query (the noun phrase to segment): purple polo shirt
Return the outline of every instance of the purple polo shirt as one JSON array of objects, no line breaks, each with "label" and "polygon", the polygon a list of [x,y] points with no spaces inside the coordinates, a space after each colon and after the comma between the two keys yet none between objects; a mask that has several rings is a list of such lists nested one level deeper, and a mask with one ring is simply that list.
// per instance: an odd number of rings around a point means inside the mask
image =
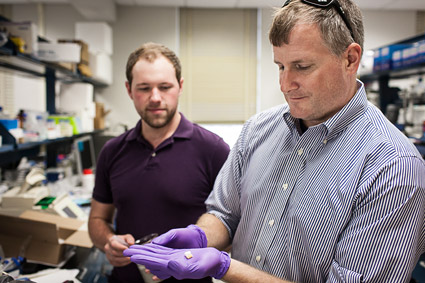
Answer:
[{"label": "purple polo shirt", "polygon": [[[141,136],[141,121],[137,123],[136,127],[115,138],[108,141],[104,146],[99,156],[97,164],[95,187],[93,193],[93,199],[103,203],[113,203],[116,208],[116,234],[132,234],[136,239],[151,233],[163,233],[173,228],[185,227],[195,222],[206,210],[204,202],[211,191],[216,177],[227,157],[229,152],[229,146],[217,135],[189,121],[182,115],[181,122],[173,135],[162,143],[155,149]],[[121,268],[114,268],[113,277],[123,282],[143,282],[135,263]],[[209,278],[201,282],[212,282]]]}]

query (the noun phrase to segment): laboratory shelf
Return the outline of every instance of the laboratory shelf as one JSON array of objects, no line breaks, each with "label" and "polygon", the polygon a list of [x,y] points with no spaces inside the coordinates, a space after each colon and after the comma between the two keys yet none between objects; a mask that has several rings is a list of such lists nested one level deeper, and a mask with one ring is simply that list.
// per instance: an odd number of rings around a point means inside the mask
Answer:
[{"label": "laboratory shelf", "polygon": [[411,65],[413,66],[403,68],[383,71],[380,71],[360,76],[360,79],[365,83],[372,81],[377,81],[381,79],[381,78],[396,79],[402,79],[425,74],[425,63],[419,63],[421,64]]},{"label": "laboratory shelf", "polygon": [[0,148],[0,154],[13,151],[14,150],[14,146],[12,145],[2,145]]},{"label": "laboratory shelf", "polygon": [[107,87],[107,84],[98,80],[83,75],[77,72],[75,72],[55,63],[42,61],[31,55],[15,52],[11,48],[1,47],[0,50],[0,66],[8,69],[29,74],[36,76],[44,77],[48,75],[48,71],[46,70],[51,70],[55,71],[56,79],[64,81],[73,82],[84,82],[89,83],[97,87]]},{"label": "laboratory shelf", "polygon": [[[72,142],[76,139],[80,137],[90,135],[94,135],[102,133],[105,130],[96,130],[92,132],[86,132],[71,136],[67,137],[63,137],[52,139],[48,139],[40,141],[29,142],[23,143],[16,143],[16,141],[10,144],[5,144],[0,147],[0,166],[3,166],[12,163],[18,162],[21,158],[25,156],[30,157],[34,157],[40,154],[41,147],[45,146],[46,148],[48,162],[47,167],[50,167],[55,165],[57,151],[59,147],[66,146],[71,146]],[[0,128],[2,126],[0,123]]]},{"label": "laboratory shelf", "polygon": [[[103,88],[109,86],[106,83],[81,74],[77,71],[72,71],[57,63],[48,62],[42,61],[32,55],[20,53],[10,40],[6,44],[0,47],[0,69],[5,72],[20,73],[31,76],[44,78],[46,86],[46,111],[51,115],[56,114],[55,95],[57,81],[65,83],[71,83],[82,82],[91,84],[97,88]],[[3,146],[0,147],[0,166],[16,165],[22,157],[34,157],[45,154],[47,167],[55,165],[56,159],[56,155],[62,152],[63,148],[70,147],[74,139],[84,135],[96,134],[98,131],[84,133],[70,137],[44,140],[42,141],[30,142],[19,144],[3,125],[0,124],[0,134],[2,138]]]}]

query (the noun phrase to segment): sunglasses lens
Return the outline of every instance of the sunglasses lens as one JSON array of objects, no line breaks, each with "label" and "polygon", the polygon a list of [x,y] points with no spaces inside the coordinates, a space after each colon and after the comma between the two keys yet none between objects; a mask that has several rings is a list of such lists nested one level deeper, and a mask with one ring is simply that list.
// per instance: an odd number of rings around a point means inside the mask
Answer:
[{"label": "sunglasses lens", "polygon": [[292,0],[287,0],[282,7],[282,8],[288,5],[291,1]]}]

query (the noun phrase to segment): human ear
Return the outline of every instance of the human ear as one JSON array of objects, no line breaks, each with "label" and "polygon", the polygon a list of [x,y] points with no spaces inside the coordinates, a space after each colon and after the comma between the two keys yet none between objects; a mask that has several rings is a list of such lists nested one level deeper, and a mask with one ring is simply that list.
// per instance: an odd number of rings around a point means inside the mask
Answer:
[{"label": "human ear", "polygon": [[349,72],[353,73],[357,73],[358,68],[360,64],[361,58],[362,50],[359,44],[355,43],[351,43],[347,48],[345,52],[344,53],[346,61],[346,67]]},{"label": "human ear", "polygon": [[183,91],[183,84],[184,80],[183,76],[180,80],[179,84],[180,88],[179,95],[180,97]]}]

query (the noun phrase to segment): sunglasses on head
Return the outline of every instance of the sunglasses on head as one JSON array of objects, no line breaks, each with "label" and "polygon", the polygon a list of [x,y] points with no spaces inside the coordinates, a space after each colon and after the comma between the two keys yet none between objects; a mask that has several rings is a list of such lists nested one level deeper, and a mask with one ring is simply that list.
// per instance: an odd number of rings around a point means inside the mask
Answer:
[{"label": "sunglasses on head", "polygon": [[[301,2],[316,7],[325,9],[334,7],[341,17],[349,30],[352,37],[354,40],[354,34],[350,24],[349,24],[348,20],[345,15],[345,13],[341,6],[337,0],[301,0]],[[288,5],[291,1],[292,0],[287,0],[282,7],[282,8]]]}]

